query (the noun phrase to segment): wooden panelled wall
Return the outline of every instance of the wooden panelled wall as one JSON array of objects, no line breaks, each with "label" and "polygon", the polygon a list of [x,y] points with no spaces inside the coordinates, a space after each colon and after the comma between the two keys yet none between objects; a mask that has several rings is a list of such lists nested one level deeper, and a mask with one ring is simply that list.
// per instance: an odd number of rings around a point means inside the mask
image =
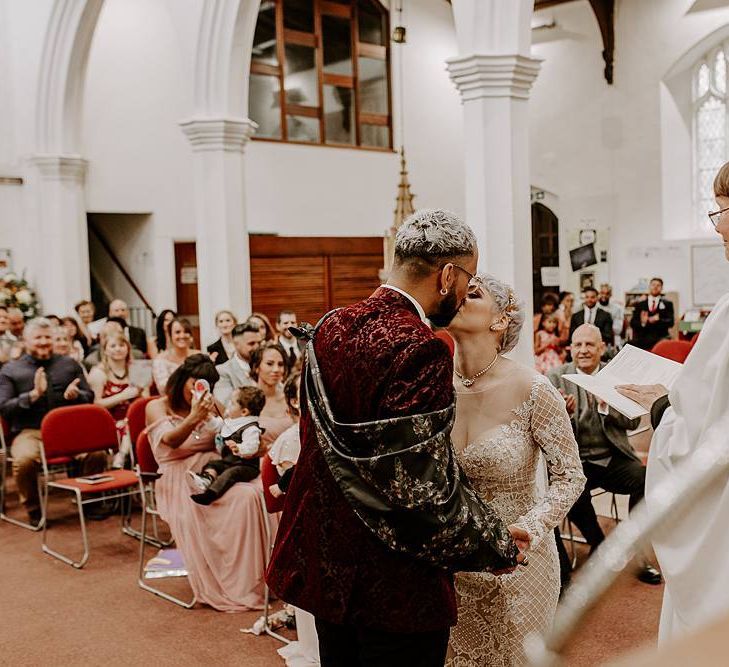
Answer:
[{"label": "wooden panelled wall", "polygon": [[[383,266],[383,239],[379,237],[314,237],[306,238],[250,235],[251,283],[253,310],[267,315],[273,322],[282,309],[293,309],[299,320],[314,323],[328,310],[353,303],[369,296],[380,285],[379,272]],[[181,294],[189,298],[192,285],[181,283],[181,267],[192,267],[195,260],[195,242],[176,243],[176,281],[179,301]],[[184,298],[186,315],[197,316],[197,299]],[[237,317],[244,318],[249,313],[236,313]]]}]

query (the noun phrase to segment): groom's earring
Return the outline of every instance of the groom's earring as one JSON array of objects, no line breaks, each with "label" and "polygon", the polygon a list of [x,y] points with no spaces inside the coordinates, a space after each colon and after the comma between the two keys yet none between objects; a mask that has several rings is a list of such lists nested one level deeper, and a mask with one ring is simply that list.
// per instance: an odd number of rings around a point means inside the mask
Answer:
[{"label": "groom's earring", "polygon": [[440,294],[444,296],[446,296],[448,294],[448,290],[446,288],[442,288],[440,291]]}]

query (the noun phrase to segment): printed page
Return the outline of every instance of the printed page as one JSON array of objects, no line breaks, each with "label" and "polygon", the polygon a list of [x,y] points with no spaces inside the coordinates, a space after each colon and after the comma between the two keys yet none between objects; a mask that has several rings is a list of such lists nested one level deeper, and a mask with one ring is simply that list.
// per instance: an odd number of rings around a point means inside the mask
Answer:
[{"label": "printed page", "polygon": [[562,376],[568,381],[580,386],[629,418],[636,418],[648,413],[642,406],[618,393],[615,386],[625,384],[638,384],[642,385],[661,384],[670,389],[683,365],[627,344],[607,365],[594,376],[579,374],[569,374]]}]

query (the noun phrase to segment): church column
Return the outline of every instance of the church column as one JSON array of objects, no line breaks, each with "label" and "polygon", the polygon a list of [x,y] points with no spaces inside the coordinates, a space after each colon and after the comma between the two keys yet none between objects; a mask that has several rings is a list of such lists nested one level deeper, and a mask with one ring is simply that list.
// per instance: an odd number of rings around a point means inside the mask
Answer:
[{"label": "church column", "polygon": [[33,192],[38,206],[38,232],[37,249],[39,258],[36,288],[42,299],[43,312],[56,314],[62,317],[70,312],[76,301],[90,297],[88,239],[84,187],[86,168],[86,161],[77,155],[35,155],[30,160],[35,169],[31,176],[34,182]]},{"label": "church column", "polygon": [[179,123],[192,145],[194,165],[194,186],[199,307],[201,345],[210,344],[218,335],[214,326],[214,313],[221,309],[230,309],[239,317],[246,317],[251,311],[250,266],[248,237],[244,199],[244,148],[257,125],[247,118],[212,118],[206,117],[187,120]]},{"label": "church column", "polygon": [[466,219],[477,235],[480,251],[479,268],[509,282],[526,304],[527,317],[520,343],[515,354],[521,360],[531,364],[533,343],[531,339],[532,285],[528,102],[529,91],[539,71],[540,61],[530,57],[532,0],[454,0],[454,15],[460,55],[447,61],[448,71],[462,97],[465,145]]}]

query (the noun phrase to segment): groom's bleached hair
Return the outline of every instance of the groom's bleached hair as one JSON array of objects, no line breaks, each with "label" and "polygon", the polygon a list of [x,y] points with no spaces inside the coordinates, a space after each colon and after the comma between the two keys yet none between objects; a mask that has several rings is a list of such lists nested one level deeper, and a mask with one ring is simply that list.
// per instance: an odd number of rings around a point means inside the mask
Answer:
[{"label": "groom's bleached hair", "polygon": [[508,319],[507,327],[504,331],[501,343],[500,353],[508,353],[517,345],[522,327],[525,320],[524,303],[519,300],[516,294],[509,285],[489,274],[478,273],[482,289],[490,295],[494,301],[499,312],[506,315]]},{"label": "groom's bleached hair", "polygon": [[398,231],[395,238],[395,261],[399,264],[411,264],[422,274],[430,273],[437,264],[458,258],[471,256],[475,254],[477,246],[475,235],[469,226],[454,213],[439,209],[422,209],[407,218]]}]

